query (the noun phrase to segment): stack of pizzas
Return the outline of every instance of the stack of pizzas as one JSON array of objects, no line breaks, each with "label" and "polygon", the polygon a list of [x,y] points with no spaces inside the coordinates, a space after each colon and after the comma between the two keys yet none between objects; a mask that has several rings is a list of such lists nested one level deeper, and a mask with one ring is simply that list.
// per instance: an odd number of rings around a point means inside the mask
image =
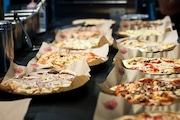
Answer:
[{"label": "stack of pizzas", "polygon": [[[124,38],[116,39],[116,48],[119,49],[114,59],[114,67],[107,77],[106,81],[99,85],[102,91],[117,97],[117,101],[119,98],[121,102],[117,103],[117,111],[115,110],[117,114],[110,116],[114,119],[121,120],[155,120],[159,117],[159,120],[168,120],[172,119],[179,120],[180,104],[180,72],[179,45],[177,41],[178,36],[176,30],[169,31],[169,33],[163,32],[157,29],[151,28],[149,25],[148,28],[143,29],[143,28],[137,30],[133,29],[129,29],[121,32]],[[133,23],[137,25],[140,23],[144,23],[139,27],[148,27],[144,24],[151,24],[156,25],[155,22],[160,23],[159,19],[158,21],[148,22],[150,21],[137,22]],[[108,99],[106,100],[115,99],[111,96],[104,96],[104,98],[98,98],[102,100]],[[123,106],[125,100],[128,102],[127,106],[130,106],[129,109]],[[96,118],[98,111],[99,108],[96,109],[95,118]],[[154,37],[147,37],[152,35]],[[118,115],[118,110],[122,110],[120,111]],[[145,35],[146,37],[140,37]],[[101,101],[97,101],[100,103]],[[100,106],[99,104],[96,106]],[[163,24],[158,24],[159,25]]]}]

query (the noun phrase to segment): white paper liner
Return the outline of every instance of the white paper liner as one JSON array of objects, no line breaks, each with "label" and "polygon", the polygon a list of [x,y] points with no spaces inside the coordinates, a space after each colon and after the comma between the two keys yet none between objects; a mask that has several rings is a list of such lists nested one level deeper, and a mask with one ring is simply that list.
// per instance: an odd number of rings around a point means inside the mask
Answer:
[{"label": "white paper liner", "polygon": [[10,101],[0,101],[0,111],[1,115],[0,116],[0,120],[24,120],[24,118],[27,112],[31,98],[25,98],[27,99],[22,99]]}]

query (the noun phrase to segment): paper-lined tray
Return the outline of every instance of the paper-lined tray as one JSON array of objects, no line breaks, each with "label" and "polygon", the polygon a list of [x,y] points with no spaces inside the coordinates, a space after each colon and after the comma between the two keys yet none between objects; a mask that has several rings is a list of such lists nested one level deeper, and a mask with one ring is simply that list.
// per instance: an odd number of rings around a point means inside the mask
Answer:
[{"label": "paper-lined tray", "polygon": [[[27,66],[23,66],[15,64],[16,63],[11,63],[10,67],[4,78],[0,85],[0,89],[6,92],[17,94],[26,95],[45,95],[49,94],[58,93],[69,91],[77,88],[80,87],[86,83],[90,80],[90,73],[89,75],[90,69],[85,59],[82,59],[82,60],[68,66],[65,67],[67,68],[60,69],[52,69],[54,68],[48,69],[40,69],[42,68],[36,69],[36,64],[31,64]],[[15,80],[18,80],[22,76],[24,75],[28,75],[24,77],[27,78],[30,83],[31,77],[29,76],[32,76],[32,80],[34,80],[34,82],[32,81],[30,85],[32,88],[33,88],[32,85],[35,84],[36,88],[33,89],[29,89],[31,90],[30,93],[28,89],[27,90],[27,92],[24,92],[24,89],[22,93],[21,90],[17,92],[14,88],[14,86],[10,87],[9,86],[12,83],[7,82],[8,86],[7,85],[2,83],[5,82],[12,78],[17,76],[19,78]],[[63,86],[64,83],[61,84],[61,80],[59,76],[56,75],[60,74],[55,71],[62,71],[66,74],[68,75],[68,70],[71,74],[72,73],[76,76],[71,80],[69,82],[67,87],[66,83],[65,81],[65,86]],[[56,72],[54,73],[50,73],[49,76],[45,77],[45,75],[48,75],[47,72],[46,74],[45,74],[41,77],[39,77],[46,81],[42,82],[41,84],[41,79],[40,80],[38,75],[36,79],[36,75],[35,77],[34,73],[38,72],[38,74],[42,74],[42,71],[50,71],[52,70]],[[51,86],[53,87],[54,86],[50,83],[48,82],[53,82],[53,84],[55,84],[62,85],[55,89],[52,88],[52,92],[48,92],[51,90],[49,86]],[[26,79],[22,79],[26,82],[21,83],[24,85],[22,87],[24,88],[29,88],[25,86],[27,85],[28,86],[29,84]],[[68,82],[66,78],[62,76],[62,83],[65,79]],[[54,79],[54,78],[58,77],[59,82]],[[43,91],[45,88],[45,92],[41,91],[41,92],[38,91],[42,89]],[[48,91],[46,91],[46,88],[48,88]],[[47,87],[43,86],[46,85],[49,87]],[[18,88],[18,84],[16,84],[17,86]],[[48,77],[50,77],[51,78],[46,78]],[[38,82],[39,80],[40,82],[40,83]]]},{"label": "paper-lined tray", "polygon": [[[118,50],[119,48],[119,52],[118,54],[121,58],[122,59],[126,59],[136,57],[166,57],[168,56],[170,58],[179,58],[179,48],[180,50],[179,45],[177,40],[178,38],[177,32],[178,31],[174,30],[173,31],[165,33],[165,34],[158,36],[154,37],[156,36],[154,36],[143,38],[128,38],[118,39],[114,45]],[[175,48],[168,51],[154,52],[141,52],[140,50],[136,49],[132,49],[124,47],[120,45],[120,42],[124,40],[137,40],[135,39],[150,41],[160,42],[167,43],[171,43],[175,44]]]},{"label": "paper-lined tray", "polygon": [[105,81],[105,82],[98,84],[98,85],[102,92],[100,94],[97,103],[96,110],[94,115],[94,119],[97,120],[104,120],[113,119],[120,116],[125,115],[132,114],[136,114],[144,112],[159,111],[165,111],[176,112],[180,112],[180,101],[176,101],[172,104],[167,106],[148,106],[137,104],[130,104],[126,99],[119,97],[117,97],[114,91],[110,90],[110,88],[117,85],[121,83],[132,82],[145,77],[150,78],[166,77],[173,78],[180,77],[180,74],[164,75],[158,75],[146,74],[136,70],[132,70],[124,68],[120,59],[115,59],[115,65],[107,77]]},{"label": "paper-lined tray", "polygon": [[[37,64],[38,59],[42,54],[54,51],[59,52],[59,51],[64,52],[77,52],[77,51],[71,51],[64,49],[60,49],[49,44],[44,42],[35,57],[28,62],[27,66],[22,66],[12,62],[9,69],[4,78],[0,84],[0,89],[6,92],[13,93],[13,94],[30,95],[46,95],[55,93],[59,93],[69,91],[80,87],[87,83],[90,79],[90,68],[84,56],[82,58],[72,62],[72,63],[59,68],[54,68],[50,66],[45,66]],[[107,44],[101,48],[90,50],[88,51],[95,52],[104,59],[100,60],[99,60],[95,62],[99,64],[106,61],[108,59],[107,55],[109,50],[109,45]],[[103,53],[99,53],[99,51],[104,51]],[[79,51],[78,52],[82,52],[83,51]]]},{"label": "paper-lined tray", "polygon": [[[125,68],[122,63],[122,60],[137,57],[162,57],[179,59],[180,57],[179,53],[180,47],[177,41],[178,36],[176,31],[172,31],[165,34],[158,36],[144,37],[140,36],[139,39],[145,38],[143,39],[148,40],[167,42],[172,42],[176,44],[176,46],[173,50],[161,52],[149,53],[144,53],[138,50],[131,49],[122,47],[117,43],[124,39],[117,40],[116,48],[119,49],[117,54],[115,55],[114,60],[114,66],[104,82],[99,84],[98,85],[101,90],[97,103],[97,104],[94,116],[94,120],[105,120],[114,119],[121,116],[125,115],[134,114],[138,114],[143,112],[160,111],[180,112],[180,100],[173,102],[173,104],[165,106],[148,106],[137,104],[130,104],[126,99],[119,97],[117,97],[114,91],[110,90],[110,88],[117,85],[121,83],[132,82],[146,77],[149,78],[160,78],[158,77],[167,78],[180,78],[180,74],[172,74],[168,75],[164,74],[165,75],[155,74],[148,74],[141,72],[137,70],[133,70]],[[128,38],[123,38],[126,39],[130,39]]]},{"label": "paper-lined tray", "polygon": [[121,20],[119,31],[131,30],[146,29],[163,29],[161,28],[165,29],[168,28],[172,28],[172,23],[170,17],[171,16],[166,16],[162,19],[155,20],[151,21],[137,20]]},{"label": "paper-lined tray", "polygon": [[[43,42],[43,43],[40,49],[36,55],[33,59],[29,61],[27,66],[29,67],[33,66],[37,66],[36,67],[35,69],[51,67],[62,68],[59,66],[55,66],[52,64],[39,64],[38,61],[43,55],[55,53],[60,53],[56,55],[60,55],[62,52],[62,55],[65,54],[69,55],[66,57],[69,59],[68,56],[73,55],[74,53],[74,57],[80,57],[76,59],[74,59],[74,61],[83,59],[85,57],[86,61],[89,66],[93,66],[98,65],[107,61],[108,59],[109,46],[108,44],[104,44],[104,45],[98,48],[95,48],[83,50],[72,50],[60,49],[50,44]],[[49,59],[51,59],[56,60],[54,59],[60,58],[55,62],[60,62],[63,57],[59,56],[60,57],[56,56],[57,57],[53,59],[54,58],[45,57],[44,62]],[[83,54],[92,54],[92,57],[84,56]],[[71,64],[73,63],[73,59],[71,57]],[[63,66],[66,68],[67,65]]]},{"label": "paper-lined tray", "polygon": [[170,106],[160,106],[162,107],[147,106],[133,105],[129,104],[126,100],[119,98],[115,96],[106,94],[102,92],[100,92],[98,99],[96,108],[94,116],[94,120],[111,120],[119,117],[125,115],[139,114],[143,112],[161,111],[179,112],[180,112],[179,106],[180,108],[180,103],[174,104]]},{"label": "paper-lined tray", "polygon": [[94,26],[88,26],[84,27],[86,26],[80,27],[81,26],[69,28],[61,30],[56,31],[56,33],[55,40],[51,43],[53,44],[57,44],[57,43],[62,41],[63,40],[75,39],[82,40],[93,40],[97,41],[97,45],[94,46],[97,47],[101,44],[99,44],[100,41],[104,41],[110,45],[112,45],[114,41],[113,37],[112,36],[112,31],[111,24],[112,26],[111,22],[107,22],[105,23],[100,25]]}]

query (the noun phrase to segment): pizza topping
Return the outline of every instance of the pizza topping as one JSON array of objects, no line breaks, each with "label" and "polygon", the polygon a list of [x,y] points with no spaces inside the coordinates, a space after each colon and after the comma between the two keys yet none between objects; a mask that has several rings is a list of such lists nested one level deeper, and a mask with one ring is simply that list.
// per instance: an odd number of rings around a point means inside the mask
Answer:
[{"label": "pizza topping", "polygon": [[163,78],[158,78],[154,79],[148,78],[144,78],[137,80],[138,81],[124,83],[117,85],[117,87],[113,90],[115,91],[117,96],[122,97],[126,99],[131,103],[133,104],[152,105],[168,105],[172,104],[175,100],[180,98],[180,84],[176,84],[176,86],[173,85],[175,80],[175,83],[179,83],[180,79],[170,78],[167,79]]},{"label": "pizza topping", "polygon": [[95,37],[91,38],[87,39],[89,40],[82,39],[72,38],[64,40],[59,41],[58,43],[54,44],[54,46],[65,49],[81,50],[88,49],[98,46],[99,40],[99,38],[94,38]]},{"label": "pizza topping", "polygon": [[97,60],[105,60],[105,58],[101,57],[98,56],[93,53],[89,52],[85,53],[65,52],[50,52],[48,53],[42,54],[38,60],[37,61],[38,64],[44,65],[48,65],[49,67],[62,68],[73,63],[83,59],[84,58],[85,58],[88,64]]},{"label": "pizza topping", "polygon": [[180,71],[180,64],[179,59],[175,59],[161,58],[150,58],[140,57],[136,57],[134,58],[123,60],[123,64],[125,67],[130,69],[139,70],[139,71],[151,74],[168,74],[179,73]]},{"label": "pizza topping", "polygon": [[162,30],[127,30],[125,31],[118,31],[118,35],[128,36],[132,37],[139,36],[146,36],[159,35],[164,33],[166,31]]}]

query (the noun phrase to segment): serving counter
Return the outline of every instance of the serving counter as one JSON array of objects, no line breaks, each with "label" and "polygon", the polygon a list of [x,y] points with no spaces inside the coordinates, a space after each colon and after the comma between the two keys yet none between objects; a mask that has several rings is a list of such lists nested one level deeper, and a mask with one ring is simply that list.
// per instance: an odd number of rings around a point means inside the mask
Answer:
[{"label": "serving counter", "polygon": [[[100,91],[100,90],[97,85],[97,83],[101,83],[104,81],[111,70],[113,66],[112,62],[113,58],[117,51],[116,49],[111,46],[108,54],[109,58],[105,63],[96,66],[90,67],[91,71],[90,72],[91,76],[89,81],[84,85],[79,88],[66,92],[61,93],[57,93],[49,95],[30,96],[26,96],[7,93],[2,91],[0,91],[0,100],[2,101],[17,100],[24,98],[32,98],[27,112],[25,116],[25,120],[92,120],[94,114],[98,96]],[[37,51],[20,50],[15,52],[15,63],[22,65],[26,65],[30,59],[31,59],[36,55]],[[52,30],[48,30],[47,32],[39,34],[36,37],[33,44],[39,46],[42,42],[46,42],[48,43],[53,41],[55,36],[54,31],[53,24],[52,26]]]}]

